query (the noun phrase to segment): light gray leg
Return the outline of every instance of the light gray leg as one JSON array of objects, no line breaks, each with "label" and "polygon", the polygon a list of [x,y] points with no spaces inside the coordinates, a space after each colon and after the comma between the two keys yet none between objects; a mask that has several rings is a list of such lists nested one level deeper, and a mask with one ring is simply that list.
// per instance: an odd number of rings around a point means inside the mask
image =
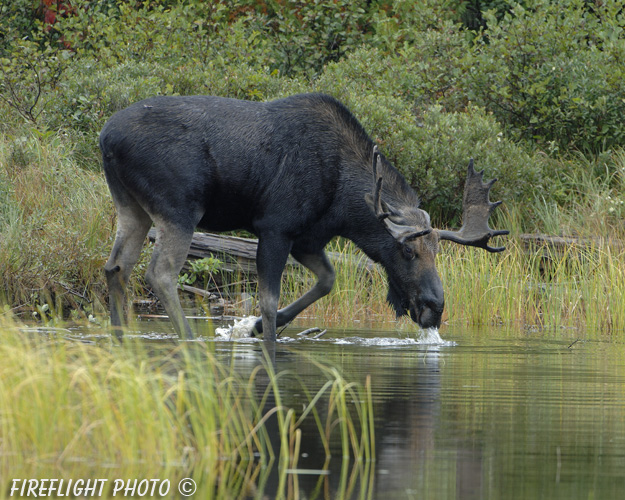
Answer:
[{"label": "light gray leg", "polygon": [[151,224],[151,220],[145,211],[135,203],[130,205],[117,207],[117,232],[115,242],[110,256],[104,267],[108,286],[111,320],[116,335],[120,340],[123,335],[121,331],[125,298],[125,289],[132,271],[139,258],[144,241]]},{"label": "light gray leg", "polygon": [[193,334],[181,306],[177,291],[178,275],[187,257],[193,234],[193,228],[182,228],[175,224],[163,221],[155,220],[156,237],[153,255],[146,274],[146,279],[163,305],[178,334],[182,338],[194,338]]},{"label": "light gray leg", "polygon": [[[295,251],[292,252],[293,257],[310,270],[317,276],[318,281],[313,287],[301,297],[292,303],[277,312],[276,321],[276,326],[282,326],[293,320],[296,316],[313,303],[329,293],[333,286],[335,278],[334,270],[323,250],[317,253],[302,253]],[[259,319],[254,327],[259,333],[263,331],[264,324]]]}]

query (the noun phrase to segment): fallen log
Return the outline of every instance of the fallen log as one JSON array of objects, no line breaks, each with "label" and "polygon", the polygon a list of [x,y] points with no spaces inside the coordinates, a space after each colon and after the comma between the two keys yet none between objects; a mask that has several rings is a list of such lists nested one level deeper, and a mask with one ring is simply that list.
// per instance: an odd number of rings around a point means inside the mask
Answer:
[{"label": "fallen log", "polygon": [[[199,232],[195,232],[191,244],[188,254],[188,259],[199,259],[209,257],[217,258],[223,262],[223,271],[248,274],[257,274],[256,267],[256,260],[257,240],[253,239]],[[153,227],[148,234],[148,238],[153,242],[156,236],[156,231]]]}]

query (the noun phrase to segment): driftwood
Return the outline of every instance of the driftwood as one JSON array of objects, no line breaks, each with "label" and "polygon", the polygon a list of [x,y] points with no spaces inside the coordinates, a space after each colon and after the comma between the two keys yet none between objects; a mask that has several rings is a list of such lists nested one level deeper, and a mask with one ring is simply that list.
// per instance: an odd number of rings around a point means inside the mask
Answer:
[{"label": "driftwood", "polygon": [[[256,258],[257,240],[253,239],[196,232],[194,234],[188,255],[188,259],[199,259],[209,257],[213,257],[217,258],[223,262],[223,270],[229,272],[238,272],[246,274],[256,274]],[[151,241],[155,240],[156,232],[154,228],[149,231],[148,236]]]}]

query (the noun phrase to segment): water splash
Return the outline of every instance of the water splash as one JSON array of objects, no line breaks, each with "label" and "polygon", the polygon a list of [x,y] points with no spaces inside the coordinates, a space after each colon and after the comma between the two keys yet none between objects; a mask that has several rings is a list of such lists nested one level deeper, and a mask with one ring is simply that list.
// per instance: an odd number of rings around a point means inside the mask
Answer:
[{"label": "water splash", "polygon": [[434,327],[425,329],[421,329],[418,333],[419,335],[418,339],[420,344],[437,345],[445,346],[456,345],[456,343],[452,341],[446,341],[441,337],[439,333],[438,328]]},{"label": "water splash", "polygon": [[228,327],[219,327],[214,330],[217,338],[225,340],[232,340],[248,338],[252,337],[252,332],[257,319],[255,316],[248,316],[239,320],[235,320],[234,324]]},{"label": "water splash", "polygon": [[389,337],[374,337],[370,338],[358,337],[348,337],[335,340],[335,344],[355,344],[388,347],[416,346],[419,345],[442,346],[453,346],[457,344],[452,341],[447,341],[441,338],[437,328],[430,328],[418,331],[415,336]]},{"label": "water splash", "polygon": [[[317,339],[320,340],[333,342],[337,344],[355,344],[394,347],[422,345],[443,346],[452,346],[457,344],[452,341],[446,341],[441,337],[437,328],[430,328],[426,329],[420,329],[413,334],[396,337],[361,337],[357,336],[334,339],[329,338]],[[239,340],[248,339],[261,340],[262,336],[259,338],[252,337],[253,329],[258,318],[254,316],[248,316],[235,321],[234,324],[226,327],[219,327],[215,329],[215,340]],[[293,341],[300,340],[295,338],[283,337],[282,341]]]}]

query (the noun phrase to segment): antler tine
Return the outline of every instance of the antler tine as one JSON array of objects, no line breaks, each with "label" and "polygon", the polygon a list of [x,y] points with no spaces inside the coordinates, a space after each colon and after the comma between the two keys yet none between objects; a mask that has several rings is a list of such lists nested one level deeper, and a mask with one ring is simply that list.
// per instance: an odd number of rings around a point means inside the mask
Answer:
[{"label": "antler tine", "polygon": [[490,202],[489,197],[490,188],[498,179],[493,179],[487,182],[483,181],[484,170],[479,172],[475,171],[473,159],[469,163],[463,198],[463,214],[462,218],[463,224],[459,231],[439,230],[439,238],[449,240],[461,244],[483,248],[490,252],[502,252],[506,247],[492,247],[487,244],[491,237],[509,234],[509,230],[494,230],[489,227],[488,222],[489,216],[502,202]]},{"label": "antler tine", "polygon": [[409,224],[405,224],[403,215],[382,199],[382,187],[383,179],[379,172],[382,170],[382,159],[376,144],[373,149],[372,158],[372,166],[374,182],[373,192],[365,194],[365,200],[368,205],[379,221],[383,222],[386,229],[398,242],[402,243],[423,236],[432,232],[432,227],[420,227]]}]

